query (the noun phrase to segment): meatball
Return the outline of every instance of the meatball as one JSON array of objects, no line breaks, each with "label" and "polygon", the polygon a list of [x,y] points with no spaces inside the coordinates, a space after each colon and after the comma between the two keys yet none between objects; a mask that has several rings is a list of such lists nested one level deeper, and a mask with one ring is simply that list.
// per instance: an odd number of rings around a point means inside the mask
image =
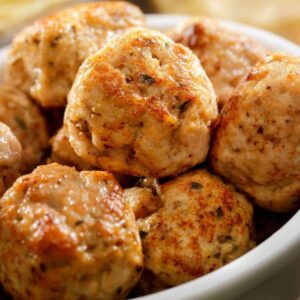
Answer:
[{"label": "meatball", "polygon": [[12,131],[21,143],[23,150],[23,154],[21,171],[26,172],[31,171],[42,159],[48,146],[48,133],[45,118],[41,113],[37,105],[30,100],[24,93],[10,86],[4,86],[0,88],[0,121],[9,126]]},{"label": "meatball", "polygon": [[239,83],[243,77],[258,60],[265,56],[266,50],[259,44],[247,37],[237,32],[232,31],[225,26],[221,24],[216,20],[203,17],[198,17],[186,21],[179,25],[177,29],[169,34],[177,42],[179,42],[193,50],[200,60],[203,67],[211,81],[217,94],[219,107],[222,107],[232,94],[235,88]]},{"label": "meatball", "polygon": [[208,150],[212,126],[218,115],[216,100],[212,86],[195,55],[187,48],[175,43],[164,35],[156,31],[138,28],[134,28],[104,47],[96,54],[89,57],[80,68],[68,97],[68,104],[66,110],[64,122],[68,126],[69,140],[76,153],[90,163],[108,171],[122,173],[134,176],[143,176],[162,177],[179,173],[205,160]]},{"label": "meatball", "polygon": [[224,184],[221,180],[204,170],[196,170],[182,175],[175,179],[161,185],[161,197],[163,201],[163,205],[157,212],[146,218],[138,221],[145,260],[145,269],[151,271],[163,283],[168,286],[174,286],[196,278],[214,270],[235,259],[250,249],[254,245],[250,238],[253,210],[251,205],[242,194],[237,193],[232,187]]},{"label": "meatball", "polygon": [[11,294],[14,299],[65,299],[123,299],[138,280],[142,269],[143,260],[140,240],[133,212],[124,198],[122,190],[113,177],[108,172],[94,171],[85,171],[78,173],[75,169],[57,164],[51,164],[37,167],[32,173],[19,178],[1,199],[0,228],[0,257],[1,261],[0,280],[7,292]]},{"label": "meatball", "polygon": [[277,212],[286,212],[300,207],[300,83],[300,58],[275,54],[259,62],[251,71],[245,80],[238,88],[235,94],[222,110],[220,123],[215,135],[210,156],[211,166],[216,173],[227,179],[239,189],[253,198],[256,204],[263,208]]},{"label": "meatball", "polygon": [[143,187],[133,187],[125,189],[124,193],[125,197],[134,211],[136,219],[144,218],[145,217],[149,215],[158,209],[160,205],[160,200],[158,196],[158,195],[153,194],[153,192],[151,188]]},{"label": "meatball", "polygon": [[50,141],[52,149],[51,154],[51,156],[49,160],[51,162],[56,162],[64,165],[76,167],[75,168],[80,171],[83,170],[91,170],[95,169],[95,168],[86,162],[77,155],[76,154],[71,146],[69,142],[67,131],[65,127],[62,127],[57,133]]},{"label": "meatball", "polygon": [[44,107],[63,107],[66,103],[66,97],[79,67],[85,58],[94,53],[113,37],[134,26],[143,26],[145,22],[143,13],[135,6],[125,2],[102,2],[78,5],[61,11],[37,21],[20,32],[13,41],[8,57],[7,67],[5,74],[5,80],[15,85],[19,88],[30,94],[38,103]]},{"label": "meatball", "polygon": [[18,176],[22,158],[22,148],[20,143],[16,137],[12,132],[9,127],[2,123],[0,123],[0,195],[2,195],[7,188],[11,185]]}]

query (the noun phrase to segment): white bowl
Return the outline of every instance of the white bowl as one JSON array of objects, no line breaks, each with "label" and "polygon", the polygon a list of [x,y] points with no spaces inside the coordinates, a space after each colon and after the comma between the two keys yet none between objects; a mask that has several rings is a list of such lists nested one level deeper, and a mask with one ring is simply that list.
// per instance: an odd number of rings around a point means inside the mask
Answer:
[{"label": "white bowl", "polygon": [[[231,299],[238,296],[261,282],[269,276],[281,269],[285,265],[298,257],[300,252],[300,211],[298,211],[285,225],[265,241],[252,250],[236,260],[213,272],[202,277],[164,291],[135,299],[148,300],[164,300],[168,299],[177,300],[182,299],[186,300],[191,299]],[[227,21],[221,21],[233,29],[244,33],[261,43],[271,50],[300,56],[300,48],[296,45],[274,34],[248,26]],[[175,26],[187,16],[165,15],[148,15],[148,23],[150,27],[161,30],[165,30]],[[7,48],[3,48],[0,52],[0,83],[2,79],[2,71],[7,51]]]}]

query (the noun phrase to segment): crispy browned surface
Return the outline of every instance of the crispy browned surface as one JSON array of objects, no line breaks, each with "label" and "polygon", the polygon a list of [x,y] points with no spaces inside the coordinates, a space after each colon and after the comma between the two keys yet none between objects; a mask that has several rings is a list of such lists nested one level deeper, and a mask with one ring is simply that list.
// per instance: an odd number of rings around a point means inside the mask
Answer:
[{"label": "crispy browned surface", "polygon": [[77,172],[75,169],[55,164],[40,166],[31,173],[20,178],[14,184],[4,195],[0,202],[0,258],[1,262],[0,279],[7,291],[16,299],[44,300],[51,299],[121,299],[125,297],[130,289],[137,281],[140,275],[143,263],[141,245],[133,213],[130,207],[123,197],[123,191],[112,176],[108,172],[94,171]]},{"label": "crispy browned surface", "polygon": [[48,146],[48,133],[45,119],[36,104],[31,101],[24,93],[11,86],[2,86],[0,89],[0,121],[9,126],[20,142],[22,146],[22,172],[29,172],[39,164]]},{"label": "crispy browned surface", "polygon": [[164,206],[151,216],[139,221],[139,225],[145,259],[145,268],[153,273],[166,285],[176,285],[198,277],[214,270],[235,259],[250,249],[252,245],[250,234],[253,210],[251,205],[244,196],[238,193],[230,186],[226,186],[221,180],[204,170],[196,170],[182,175],[173,180],[161,185],[160,194]]},{"label": "crispy browned surface", "polygon": [[205,160],[207,154],[211,132],[211,128],[218,114],[215,96],[212,86],[197,59],[190,50],[174,42],[157,31],[139,28],[131,30],[100,50],[97,54],[90,56],[81,67],[70,92],[64,120],[67,125],[70,143],[77,154],[90,163],[106,170],[137,176],[144,176],[161,177],[182,172],[191,167]]},{"label": "crispy browned surface", "polygon": [[266,58],[255,66],[237,90],[234,96],[224,107],[221,114],[221,120],[212,144],[212,148],[210,158],[212,167],[216,172],[229,180],[237,187],[252,197],[258,205],[271,211],[284,212],[299,208],[300,192],[300,63],[300,57],[292,57],[276,54]]},{"label": "crispy browned surface", "polygon": [[187,20],[178,26],[170,35],[175,41],[183,44],[193,50],[200,60],[202,65],[213,85],[218,97],[218,104],[222,107],[232,94],[236,86],[238,85],[242,78],[258,60],[265,56],[266,50],[256,42],[241,34],[233,31],[222,25],[216,20],[205,17],[199,17]]},{"label": "crispy browned surface", "polygon": [[102,2],[96,3],[82,4],[63,10],[42,19],[29,26],[16,36],[13,42],[9,53],[5,75],[6,81],[29,93],[39,104],[45,107],[58,107],[65,106],[67,94],[71,86],[78,68],[86,57],[94,53],[99,49],[113,37],[134,26],[143,26],[145,23],[144,16],[141,11],[137,7],[125,2]]},{"label": "crispy browned surface", "polygon": [[16,137],[12,132],[9,127],[4,124],[0,122],[0,195],[2,195],[6,189],[10,186],[19,175],[22,158],[22,147],[19,141]]}]

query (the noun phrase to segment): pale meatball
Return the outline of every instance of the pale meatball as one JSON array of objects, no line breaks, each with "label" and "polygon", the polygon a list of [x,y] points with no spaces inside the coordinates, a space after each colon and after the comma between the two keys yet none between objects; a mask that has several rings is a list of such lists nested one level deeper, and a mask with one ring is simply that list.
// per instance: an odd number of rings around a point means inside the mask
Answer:
[{"label": "pale meatball", "polygon": [[253,246],[250,236],[252,221],[253,210],[251,205],[244,196],[238,193],[230,186],[225,185],[221,180],[204,170],[197,170],[182,175],[175,179],[161,185],[161,197],[164,205],[155,213],[139,222],[140,231],[145,259],[145,269],[151,271],[165,285],[174,286],[196,278],[210,272],[239,257]]},{"label": "pale meatball", "polygon": [[258,60],[265,56],[266,50],[256,42],[245,36],[229,29],[216,20],[203,17],[198,17],[186,21],[179,25],[170,35],[175,41],[183,44],[193,50],[200,60],[202,65],[213,85],[217,95],[219,107],[222,107],[232,94],[235,88],[239,83],[243,77]]},{"label": "pale meatball", "polygon": [[22,159],[22,148],[20,143],[16,137],[12,132],[9,127],[2,123],[0,123],[0,195],[2,195],[5,190],[12,184],[19,175],[19,171]]},{"label": "pale meatball", "polygon": [[37,105],[30,100],[24,93],[10,86],[2,86],[0,89],[0,121],[9,126],[20,142],[23,148],[22,167],[22,172],[26,172],[30,171],[35,167],[36,167],[43,157],[48,146],[48,133],[45,119]]},{"label": "pale meatball", "polygon": [[106,170],[136,176],[143,176],[162,177],[179,173],[205,160],[208,150],[212,127],[218,115],[216,100],[212,86],[195,55],[187,48],[175,43],[164,35],[156,31],[139,28],[135,28],[120,37],[86,60],[81,67],[77,75],[69,95],[64,121],[68,128],[69,138],[71,144],[76,153],[90,163]]},{"label": "pale meatball", "polygon": [[256,204],[266,209],[277,212],[284,212],[299,208],[300,200],[300,75],[300,58],[277,54],[268,57],[256,65],[248,75],[247,79],[240,85],[235,94],[222,111],[220,123],[213,141],[210,159],[213,170],[227,179],[242,191],[252,197]]},{"label": "pale meatball", "polygon": [[37,21],[20,32],[13,41],[8,57],[7,66],[5,74],[5,80],[15,85],[19,88],[30,94],[39,104],[45,107],[63,107],[66,103],[66,97],[79,67],[85,58],[94,53],[113,37],[134,26],[143,26],[145,22],[143,13],[135,6],[125,2],[102,2],[100,3],[91,3],[79,5],[61,11]]},{"label": "pale meatball", "polygon": [[125,189],[124,194],[125,197],[129,203],[133,210],[136,218],[137,219],[143,218],[149,215],[157,210],[160,206],[160,202],[161,202],[158,196],[154,194],[152,189],[151,188],[143,187],[133,187]]},{"label": "pale meatball", "polygon": [[0,257],[1,261],[0,280],[6,290],[15,299],[45,300],[56,299],[123,299],[139,279],[142,268],[143,260],[141,244],[133,212],[125,199],[121,188],[109,173],[98,171],[85,171],[80,173],[71,168],[55,164],[37,167],[31,174],[20,177],[10,189],[6,192],[1,200],[0,229]]},{"label": "pale meatball", "polygon": [[49,161],[50,162],[55,162],[59,163],[63,165],[71,166],[75,167],[78,171],[85,170],[92,170],[96,168],[86,162],[77,155],[74,151],[69,142],[67,131],[65,127],[62,127],[57,133],[50,141],[51,145],[51,155]]},{"label": "pale meatball", "polygon": [[[67,127],[62,127],[57,133],[50,141],[51,147],[51,155],[49,159],[48,157],[47,163],[56,162],[61,164],[69,166],[74,167],[79,171],[86,170],[97,170],[97,168],[91,165],[78,156],[74,151],[69,142],[68,134],[66,128]],[[133,185],[136,181],[136,179],[132,177],[127,175],[114,173],[114,176],[118,181],[122,187],[129,187]]]}]

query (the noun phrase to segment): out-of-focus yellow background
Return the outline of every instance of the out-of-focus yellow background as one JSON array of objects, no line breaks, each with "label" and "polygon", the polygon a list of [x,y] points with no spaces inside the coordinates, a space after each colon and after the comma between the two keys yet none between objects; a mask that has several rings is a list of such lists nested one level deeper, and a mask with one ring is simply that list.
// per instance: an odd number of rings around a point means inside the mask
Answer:
[{"label": "out-of-focus yellow background", "polygon": [[[145,12],[154,13],[169,13],[199,15],[204,15],[232,20],[242,22],[272,31],[281,35],[300,44],[300,0],[134,0],[133,2],[141,7]],[[89,2],[82,0],[0,0],[0,46],[9,41],[13,33],[19,30],[26,24],[36,18],[63,7],[74,3],[83,2]]]}]

